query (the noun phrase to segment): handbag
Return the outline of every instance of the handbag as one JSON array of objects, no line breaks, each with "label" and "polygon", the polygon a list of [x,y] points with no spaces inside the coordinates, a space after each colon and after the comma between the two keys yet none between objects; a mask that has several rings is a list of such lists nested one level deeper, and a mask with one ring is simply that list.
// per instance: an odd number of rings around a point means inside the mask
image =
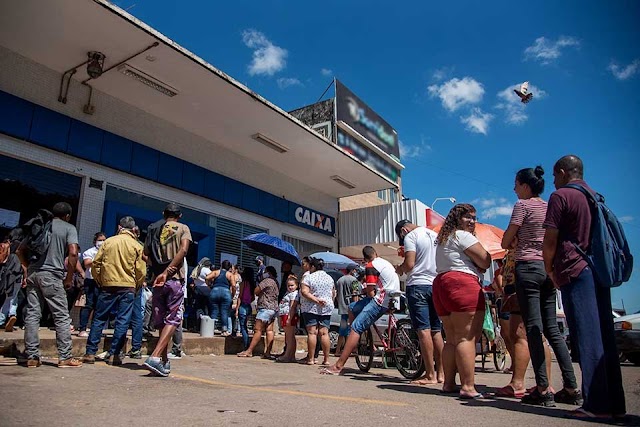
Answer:
[{"label": "handbag", "polygon": [[485,300],[485,309],[483,325],[483,332],[486,336],[489,341],[493,341],[495,338],[495,332],[493,320],[490,309],[489,302]]}]

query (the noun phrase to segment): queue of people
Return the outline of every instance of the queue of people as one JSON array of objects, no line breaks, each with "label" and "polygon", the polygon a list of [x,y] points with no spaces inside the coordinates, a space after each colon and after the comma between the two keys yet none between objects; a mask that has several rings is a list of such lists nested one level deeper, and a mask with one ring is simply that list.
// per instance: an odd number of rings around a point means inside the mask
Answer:
[{"label": "queue of people", "polygon": [[[202,259],[192,274],[197,306],[218,320],[223,337],[236,331],[229,319],[236,316],[245,349],[236,356],[251,357],[265,334],[264,358],[315,365],[322,348],[321,375],[341,375],[362,334],[387,311],[391,300],[400,290],[399,275],[407,275],[407,300],[412,326],[416,332],[425,366],[425,375],[412,383],[418,386],[441,385],[442,392],[466,400],[487,398],[475,385],[476,343],[481,337],[486,308],[482,280],[493,259],[476,236],[477,210],[472,204],[455,204],[437,233],[403,219],[394,228],[404,249],[404,261],[395,267],[378,255],[372,246],[363,247],[364,273],[359,275],[353,265],[337,284],[325,271],[322,259],[304,257],[300,281],[285,264],[278,284],[278,272],[261,257],[256,258],[256,275],[250,267],[242,270],[225,259],[217,270],[208,258]],[[501,246],[509,251],[492,284],[503,302],[499,315],[511,359],[511,381],[493,395],[520,398],[523,404],[553,406],[557,402],[579,406],[570,416],[591,419],[620,418],[627,412],[613,333],[610,290],[596,283],[591,266],[581,253],[589,247],[592,217],[586,196],[566,184],[575,184],[593,192],[583,178],[583,162],[575,155],[559,158],[553,168],[555,190],[546,203],[541,197],[545,187],[543,167],[522,169],[516,174],[514,190],[518,198]],[[155,327],[159,330],[158,344],[142,365],[152,373],[165,378],[171,372],[169,341],[180,342],[187,274],[185,258],[192,240],[189,227],[180,222],[181,208],[173,202],[165,207],[163,218],[149,227],[145,242],[140,242],[134,218],[121,218],[117,234],[108,238],[101,232],[94,235],[94,246],[80,255],[76,228],[69,223],[72,212],[68,203],[54,205],[47,247],[38,246],[35,236],[10,235],[0,242],[1,283],[6,296],[0,315],[7,331],[15,325],[17,289],[26,285],[25,346],[28,368],[40,367],[38,329],[45,305],[50,311],[55,325],[59,357],[58,367],[67,368],[95,362],[99,340],[111,313],[116,312],[114,335],[107,362],[118,366],[127,331],[133,325],[134,357],[141,357],[139,343],[143,334],[146,300],[150,300]],[[75,275],[83,276],[86,302],[80,315],[79,336],[87,338],[86,355],[80,360],[71,355],[71,325],[66,288],[71,288]],[[557,326],[555,304],[559,288],[582,373],[582,387],[578,385],[569,352]],[[336,362],[330,363],[329,322],[336,299],[341,320]],[[307,357],[296,361],[296,327],[303,326],[307,333]],[[562,373],[562,386],[556,392],[550,383],[550,346]],[[277,357],[271,354],[277,323],[285,331],[285,351]],[[527,390],[524,376],[530,360],[535,374],[535,386]],[[257,313],[251,338],[247,321],[257,296]]]}]

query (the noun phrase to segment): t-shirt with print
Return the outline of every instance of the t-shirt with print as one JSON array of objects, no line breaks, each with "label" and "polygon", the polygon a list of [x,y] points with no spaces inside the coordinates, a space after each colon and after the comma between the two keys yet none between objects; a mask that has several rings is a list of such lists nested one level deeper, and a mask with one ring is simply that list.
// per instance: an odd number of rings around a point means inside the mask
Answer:
[{"label": "t-shirt with print", "polygon": [[[180,249],[182,240],[188,240],[192,243],[192,238],[190,230],[188,226],[176,221],[166,221],[162,227],[160,233],[158,249],[160,251],[150,258],[152,259],[156,258],[163,264],[167,264],[171,262]],[[184,279],[186,276],[186,272],[184,266],[183,266],[171,277],[166,278],[168,279],[173,278]],[[146,245],[149,250],[153,250],[153,245]]]},{"label": "t-shirt with print", "polygon": [[517,233],[517,246],[515,252],[515,257],[516,261],[543,261],[542,248],[544,236],[544,232],[543,224],[545,219],[547,208],[547,202],[539,198],[524,199],[517,201],[513,209],[510,223],[519,227]]},{"label": "t-shirt with print", "polygon": [[310,293],[318,299],[326,301],[326,305],[322,306],[303,297],[302,299],[301,308],[302,313],[308,313],[320,315],[331,315],[334,308],[333,297],[334,282],[332,277],[322,270],[318,270],[307,277],[304,283],[310,288]]},{"label": "t-shirt with print", "polygon": [[415,264],[412,270],[408,272],[408,277],[406,282],[406,286],[419,285],[431,285],[436,276],[436,262],[435,258],[437,233],[424,227],[417,227],[406,235],[404,239],[404,252],[416,252]]},{"label": "t-shirt with print", "polygon": [[[86,250],[82,255],[82,260],[85,261],[85,260],[89,260],[93,261],[98,251],[98,248],[94,246]],[[85,278],[88,279],[93,279],[93,277],[91,272],[91,268],[90,267],[85,269]]]},{"label": "t-shirt with print", "polygon": [[260,282],[257,286],[262,291],[258,297],[257,306],[258,309],[264,309],[278,311],[278,296],[279,288],[277,282],[271,278],[267,278]]},{"label": "t-shirt with print", "polygon": [[[554,260],[554,274],[559,286],[565,285],[577,277],[588,264],[575,248],[574,242],[586,252],[589,247],[589,242],[591,222],[591,210],[585,195],[578,190],[570,188],[560,188],[551,194],[543,227],[559,230],[558,243]],[[584,186],[588,191],[595,192],[582,180],[575,180],[570,183]]]},{"label": "t-shirt with print", "polygon": [[58,218],[52,219],[51,234],[51,239],[49,247],[45,255],[29,265],[28,270],[29,274],[38,271],[48,271],[64,275],[66,268],[64,260],[67,254],[69,244],[78,244],[77,229],[71,224]]},{"label": "t-shirt with print", "polygon": [[[349,305],[351,301],[351,298],[354,293],[359,293],[360,283],[354,276],[350,275],[345,275],[338,279],[336,284],[337,290],[338,313],[342,315],[343,314],[348,314]],[[357,288],[358,292],[354,292]]]},{"label": "t-shirt with print", "polygon": [[436,251],[436,257],[437,273],[439,274],[451,271],[457,271],[475,275],[480,279],[484,276],[473,262],[469,256],[464,253],[465,250],[479,242],[477,238],[469,232],[462,230],[456,230],[454,234],[450,235],[447,241],[443,244],[438,245]]},{"label": "t-shirt with print", "polygon": [[290,306],[291,302],[295,301],[297,297],[298,292],[296,289],[295,291],[289,292],[283,296],[279,306],[279,314],[282,315],[288,315],[290,311]]},{"label": "t-shirt with print", "polygon": [[392,264],[383,258],[378,257],[367,263],[365,267],[365,284],[371,285],[372,283],[376,288],[376,294],[374,297],[374,301],[379,305],[383,307],[389,307],[390,293],[400,291],[400,283],[399,278]]}]

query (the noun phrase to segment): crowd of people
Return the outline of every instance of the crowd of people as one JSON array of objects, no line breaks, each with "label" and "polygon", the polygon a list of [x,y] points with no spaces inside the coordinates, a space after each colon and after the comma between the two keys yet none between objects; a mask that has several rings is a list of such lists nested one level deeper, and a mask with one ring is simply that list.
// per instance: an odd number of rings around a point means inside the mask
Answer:
[{"label": "crowd of people", "polygon": [[[438,233],[402,219],[394,227],[404,251],[402,264],[395,266],[379,256],[371,245],[363,247],[364,269],[352,264],[337,282],[325,271],[322,259],[304,257],[300,279],[291,273],[291,265],[283,262],[279,284],[277,270],[257,256],[255,269],[235,266],[225,259],[217,269],[209,258],[203,258],[191,274],[196,312],[216,320],[223,337],[240,332],[244,348],[237,357],[251,357],[265,335],[264,356],[281,363],[320,364],[323,375],[340,375],[364,333],[389,309],[390,302],[400,290],[400,276],[406,275],[406,297],[411,324],[417,335],[425,367],[424,377],[412,381],[416,385],[441,385],[442,392],[463,399],[486,399],[475,387],[476,344],[481,336],[486,306],[482,281],[493,260],[476,236],[477,210],[470,204],[456,204],[448,213]],[[626,408],[613,332],[610,290],[599,285],[580,251],[589,248],[591,213],[586,196],[566,184],[576,184],[593,191],[583,179],[583,163],[576,155],[559,158],[553,168],[555,190],[546,203],[541,197],[545,187],[543,167],[527,168],[516,173],[514,190],[518,198],[501,244],[509,252],[496,272],[493,287],[501,302],[498,315],[511,360],[511,382],[496,391],[495,396],[520,398],[523,404],[553,406],[558,402],[579,406],[570,417],[600,419],[625,416]],[[25,349],[28,367],[40,367],[38,331],[44,307],[50,311],[56,334],[60,367],[76,367],[95,362],[102,332],[115,312],[114,335],[105,359],[113,365],[121,364],[127,330],[132,328],[132,348],[128,356],[140,358],[142,339],[151,318],[160,335],[156,347],[142,364],[154,374],[165,377],[171,372],[170,355],[179,355],[187,282],[186,255],[192,240],[189,227],[180,222],[181,208],[173,202],[166,206],[162,219],[149,226],[144,243],[132,216],[121,218],[116,236],[95,233],[94,246],[80,255],[76,228],[69,223],[72,212],[67,202],[54,205],[49,228],[29,236],[13,230],[0,243],[1,286],[6,296],[0,318],[7,331],[14,328],[20,288],[26,286]],[[68,290],[79,275],[84,279],[85,304],[80,313],[79,336],[87,338],[86,353],[81,360],[72,356]],[[569,352],[558,327],[556,315],[556,289],[560,289],[571,337],[582,372],[582,387],[578,385]],[[329,331],[335,304],[341,318],[335,362],[331,363]],[[556,392],[550,382],[551,347],[562,373],[562,387]],[[307,356],[296,360],[296,332],[299,327],[307,331]],[[278,324],[285,334],[285,349],[279,356],[271,353]],[[536,385],[527,390],[524,375],[531,360]],[[252,338],[247,324],[256,298],[256,312]],[[178,345],[177,353],[168,347],[171,340]]]}]

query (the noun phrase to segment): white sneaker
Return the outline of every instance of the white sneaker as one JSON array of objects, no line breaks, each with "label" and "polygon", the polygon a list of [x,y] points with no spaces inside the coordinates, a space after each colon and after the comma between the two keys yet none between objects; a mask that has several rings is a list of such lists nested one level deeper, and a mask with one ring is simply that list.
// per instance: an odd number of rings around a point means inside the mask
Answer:
[{"label": "white sneaker", "polygon": [[168,359],[182,359],[182,354],[181,354],[170,353],[167,355]]},{"label": "white sneaker", "polygon": [[86,331],[81,331],[78,333],[78,337],[80,337],[85,338],[89,336],[88,332]]},{"label": "white sneaker", "polygon": [[108,351],[105,351],[101,353],[95,355],[96,360],[99,360],[104,361],[108,359],[111,356]]}]

